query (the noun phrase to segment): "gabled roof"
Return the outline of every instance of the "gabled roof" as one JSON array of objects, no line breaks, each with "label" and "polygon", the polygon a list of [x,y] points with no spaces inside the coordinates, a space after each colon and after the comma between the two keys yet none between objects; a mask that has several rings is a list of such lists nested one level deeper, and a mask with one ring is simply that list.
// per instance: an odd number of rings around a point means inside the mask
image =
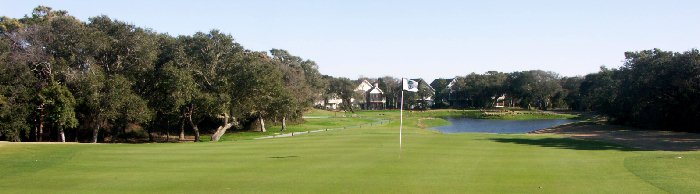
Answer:
[{"label": "gabled roof", "polygon": [[355,91],[365,91],[365,92],[372,89],[373,85],[368,81],[365,79],[361,81],[355,89]]},{"label": "gabled roof", "polygon": [[372,88],[366,92],[371,93],[373,92],[371,91],[375,91],[375,90],[382,94],[385,93],[378,87],[374,87]]},{"label": "gabled roof", "polygon": [[455,83],[457,79],[455,78],[453,79],[451,79],[451,80],[447,86],[449,89],[452,89],[452,87]]},{"label": "gabled roof", "polygon": [[[434,88],[439,87],[441,87],[441,89],[449,89],[450,85],[454,80],[454,78],[448,78],[450,79],[443,78],[439,78],[432,81],[430,85]],[[441,85],[444,84],[444,86]]]},{"label": "gabled roof", "polygon": [[415,78],[417,79],[411,79],[414,80],[418,80],[419,84],[420,85],[425,84],[423,85],[427,85],[429,89],[431,89],[434,93],[435,89],[431,86],[429,86],[431,85],[427,83],[424,79],[420,78]]}]

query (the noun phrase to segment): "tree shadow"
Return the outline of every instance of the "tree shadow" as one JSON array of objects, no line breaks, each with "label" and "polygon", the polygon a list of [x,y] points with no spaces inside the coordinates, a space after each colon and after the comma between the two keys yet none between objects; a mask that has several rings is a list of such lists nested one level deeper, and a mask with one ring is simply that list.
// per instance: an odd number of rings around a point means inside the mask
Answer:
[{"label": "tree shadow", "polygon": [[490,138],[489,140],[501,143],[511,143],[525,145],[531,145],[543,147],[556,148],[562,149],[583,150],[608,150],[631,151],[641,151],[640,149],[632,148],[620,145],[609,143],[597,141],[587,140],[583,140],[568,138],[540,138],[536,139],[522,138]]},{"label": "tree shadow", "polygon": [[277,156],[267,157],[269,158],[278,159],[293,158],[299,157],[300,156],[295,156],[291,155],[293,156]]}]

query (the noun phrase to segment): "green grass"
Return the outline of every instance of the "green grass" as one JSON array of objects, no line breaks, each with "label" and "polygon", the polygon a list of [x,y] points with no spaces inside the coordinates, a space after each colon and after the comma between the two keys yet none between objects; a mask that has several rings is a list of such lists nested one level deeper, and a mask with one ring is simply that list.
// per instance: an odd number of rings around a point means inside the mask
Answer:
[{"label": "green grass", "polygon": [[[355,113],[354,117],[352,113],[348,113],[327,111],[323,110],[314,109],[305,114],[305,116],[314,117],[321,117],[319,118],[307,118],[303,123],[295,124],[288,124],[286,131],[281,131],[281,125],[268,125],[266,132],[230,132],[224,135],[219,141],[227,141],[250,140],[260,137],[276,135],[294,132],[301,132],[337,128],[351,128],[368,127],[380,124],[386,122],[380,115],[374,115],[369,111],[361,113]],[[202,141],[209,141],[211,137],[209,136],[202,136]]]},{"label": "green grass", "polygon": [[[66,145],[0,144],[0,193],[322,193],[637,193],[698,193],[700,189],[700,152],[668,152],[636,150],[612,144],[564,138],[558,136],[479,134],[441,134],[435,131],[422,129],[420,125],[444,125],[446,121],[439,119],[423,119],[427,113],[407,112],[404,122],[404,148],[398,149],[398,113],[394,111],[370,111],[356,113],[359,117],[349,118],[346,124],[366,122],[371,117],[393,120],[387,125],[330,131],[286,138],[209,143],[123,144],[70,144]],[[319,120],[316,126],[328,125]]]}]

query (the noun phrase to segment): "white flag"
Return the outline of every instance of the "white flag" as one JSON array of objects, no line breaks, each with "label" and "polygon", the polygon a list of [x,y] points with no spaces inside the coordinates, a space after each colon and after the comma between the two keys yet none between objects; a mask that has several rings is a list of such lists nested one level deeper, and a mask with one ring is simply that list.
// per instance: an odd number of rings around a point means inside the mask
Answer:
[{"label": "white flag", "polygon": [[405,79],[402,80],[403,86],[403,90],[414,92],[417,92],[418,90],[418,82],[413,80],[403,78]]}]

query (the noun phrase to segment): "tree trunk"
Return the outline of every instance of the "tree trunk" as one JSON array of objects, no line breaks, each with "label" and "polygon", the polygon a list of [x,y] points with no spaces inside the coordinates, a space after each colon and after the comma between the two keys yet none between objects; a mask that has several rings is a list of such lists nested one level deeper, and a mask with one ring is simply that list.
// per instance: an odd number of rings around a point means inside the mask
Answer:
[{"label": "tree trunk", "polygon": [[126,130],[127,126],[126,125],[122,127],[122,134],[124,142],[127,142],[128,140],[128,138]]},{"label": "tree trunk", "polygon": [[39,131],[37,123],[35,123],[33,129],[34,127],[33,132],[34,137],[33,138],[35,142],[38,142],[38,131]]},{"label": "tree trunk", "polygon": [[266,130],[263,117],[261,115],[259,118],[260,127],[260,131],[262,132],[266,132]]},{"label": "tree trunk", "polygon": [[218,142],[220,139],[225,133],[225,132],[235,124],[235,119],[234,117],[234,122],[229,123],[229,118],[228,114],[224,114],[223,118],[224,122],[224,125],[217,128],[216,132],[212,135],[211,140],[213,142]]},{"label": "tree trunk", "polygon": [[286,129],[286,116],[283,116],[282,121],[282,126],[281,131],[285,131]]},{"label": "tree trunk", "polygon": [[147,130],[146,130],[148,134],[149,142],[154,142],[154,138],[152,134],[153,130],[152,131],[153,125],[154,127],[160,117],[160,113],[159,111],[156,115],[156,118],[152,120],[150,126],[148,126]]},{"label": "tree trunk", "polygon": [[180,122],[180,126],[179,141],[184,141],[185,139],[185,118],[184,115]]},{"label": "tree trunk", "polygon": [[149,126],[147,130],[149,141],[150,142],[154,142],[154,138],[153,137],[151,127],[154,125],[150,126]]},{"label": "tree trunk", "polygon": [[166,127],[164,129],[166,133],[166,138],[165,142],[169,142],[170,134],[170,127],[169,129],[170,125],[168,124],[170,124],[167,120],[165,125]]},{"label": "tree trunk", "polygon": [[59,137],[61,142],[65,142],[65,134],[63,126],[59,126]]},{"label": "tree trunk", "polygon": [[193,141],[198,142],[200,141],[200,136],[198,127],[194,123],[192,120],[192,116],[190,113],[188,116],[188,121],[190,125],[193,129],[195,134],[195,140]]},{"label": "tree trunk", "polygon": [[98,127],[94,128],[93,133],[92,143],[97,143],[98,135],[99,129],[100,131],[100,126],[96,126]]},{"label": "tree trunk", "polygon": [[40,142],[44,140],[42,140],[43,138],[43,108],[42,108],[39,113],[39,117],[38,132],[38,141]]},{"label": "tree trunk", "polygon": [[218,142],[223,135],[224,135],[226,131],[234,125],[233,123],[229,123],[229,124],[224,125],[217,128],[216,132],[212,135],[211,140],[213,142]]}]

